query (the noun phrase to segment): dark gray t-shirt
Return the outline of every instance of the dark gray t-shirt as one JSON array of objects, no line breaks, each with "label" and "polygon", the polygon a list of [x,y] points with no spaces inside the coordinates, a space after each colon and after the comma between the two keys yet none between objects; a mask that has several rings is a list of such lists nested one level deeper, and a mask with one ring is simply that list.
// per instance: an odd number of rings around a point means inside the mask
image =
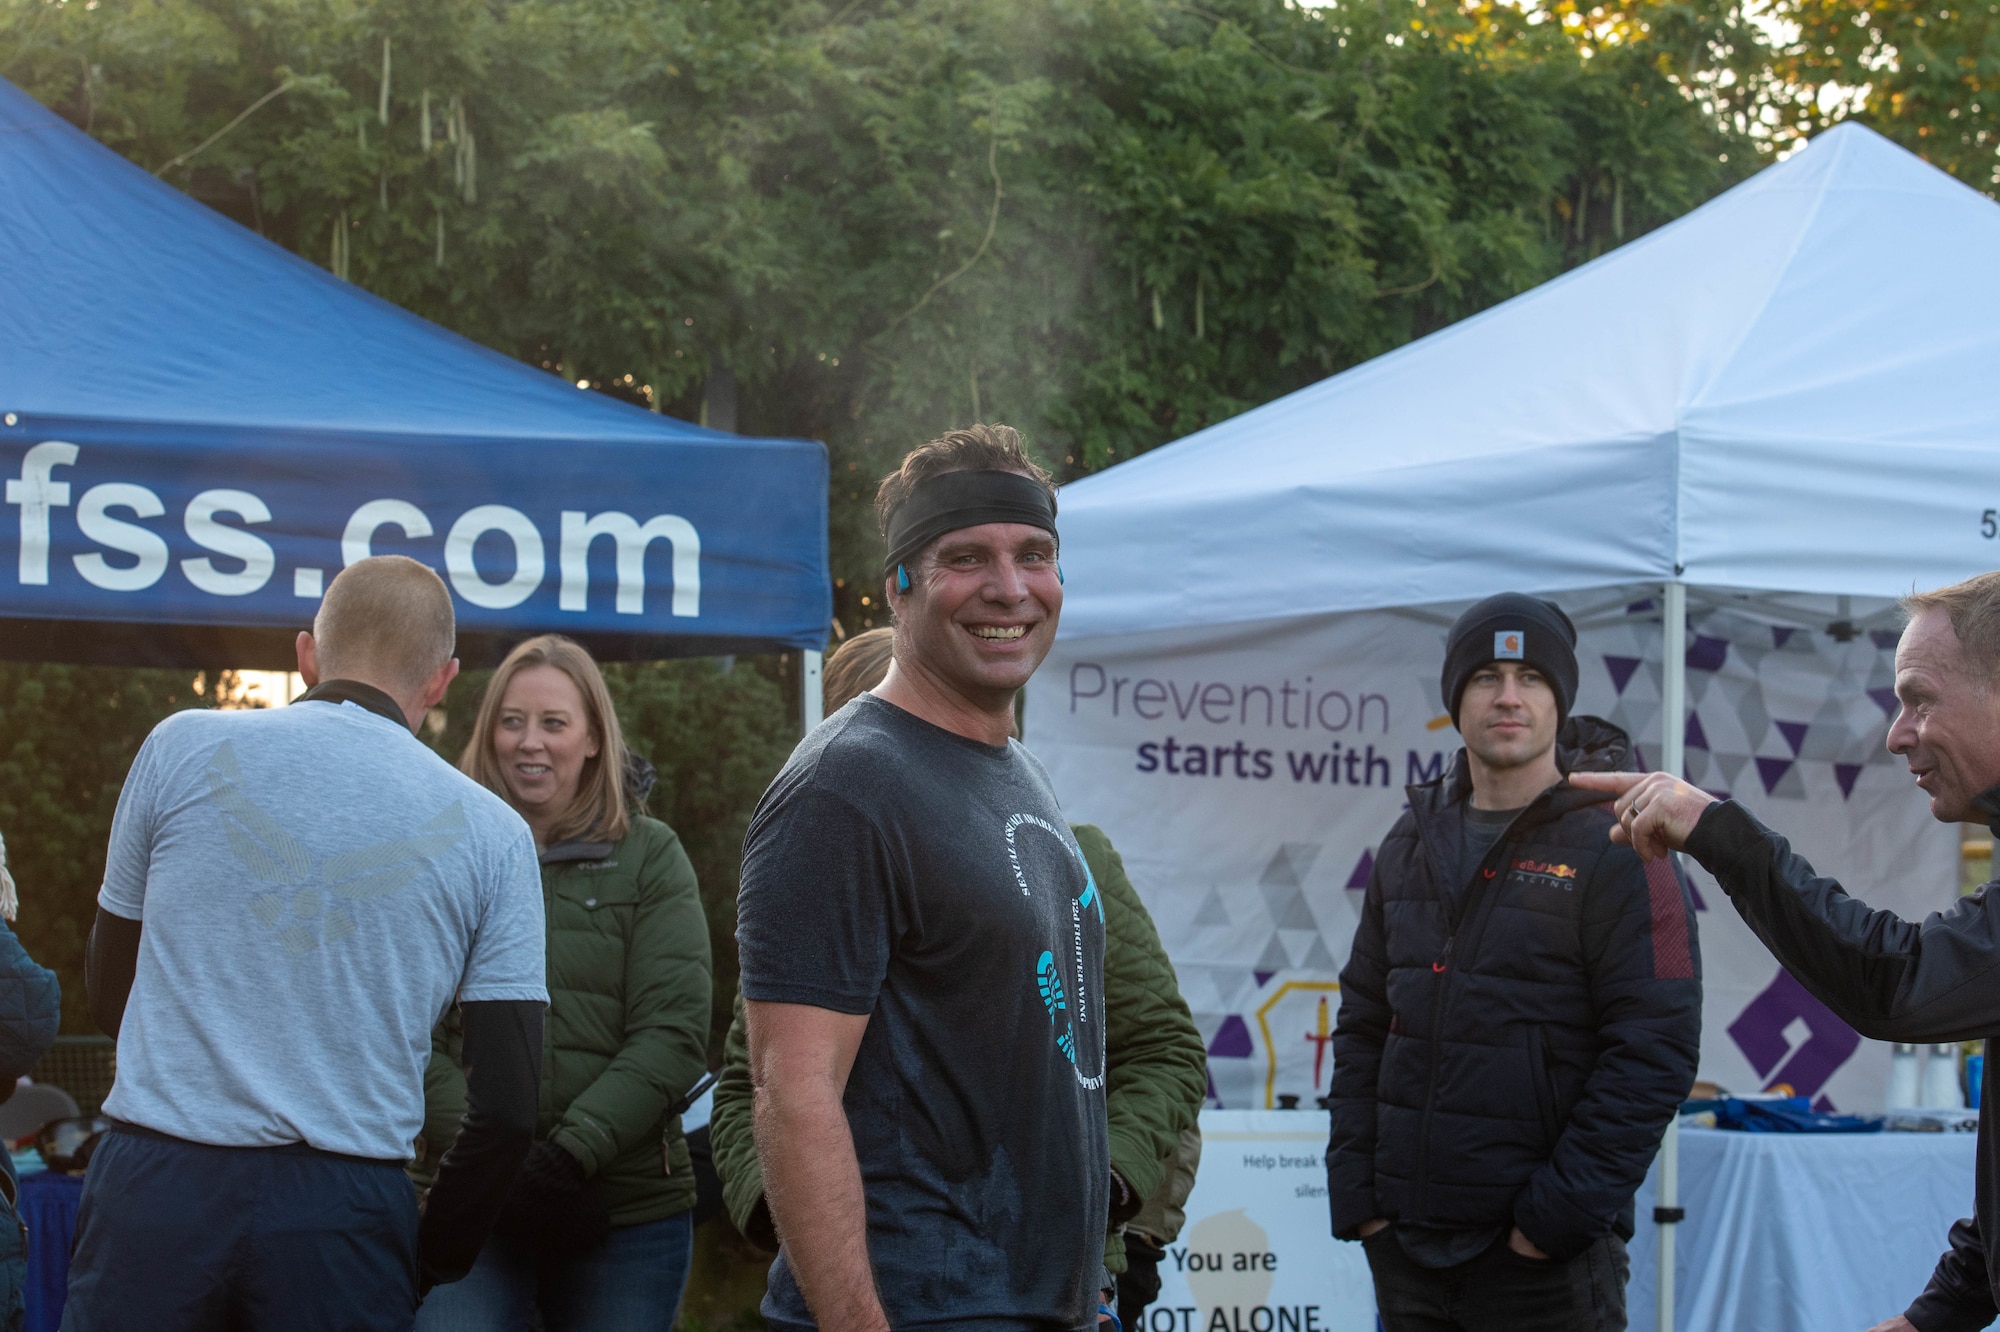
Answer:
[{"label": "dark gray t-shirt", "polygon": [[1498,839],[1525,807],[1506,810],[1479,810],[1467,802],[1462,812],[1459,865],[1455,887],[1461,891],[1467,886]]},{"label": "dark gray t-shirt", "polygon": [[[864,693],[806,738],[764,796],[746,835],[737,927],[744,997],[871,1015],[843,1097],[866,1195],[869,1252],[892,1327],[961,1326],[1001,1329],[1094,1328],[1108,1205],[1109,1163],[1105,1115],[1101,900],[1040,764],[1017,742],[1000,748],[968,740]],[[762,1313],[779,1326],[813,1323],[782,1251],[772,1267]]]}]

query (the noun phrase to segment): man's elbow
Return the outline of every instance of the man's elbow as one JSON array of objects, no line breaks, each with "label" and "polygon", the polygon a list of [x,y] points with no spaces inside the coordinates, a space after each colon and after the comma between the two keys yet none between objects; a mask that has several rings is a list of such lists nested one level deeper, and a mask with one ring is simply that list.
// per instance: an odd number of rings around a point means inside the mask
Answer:
[{"label": "man's elbow", "polygon": [[91,989],[87,994],[87,1006],[92,1022],[106,1035],[115,1040],[118,1038],[125,1006],[125,995],[114,996]]}]

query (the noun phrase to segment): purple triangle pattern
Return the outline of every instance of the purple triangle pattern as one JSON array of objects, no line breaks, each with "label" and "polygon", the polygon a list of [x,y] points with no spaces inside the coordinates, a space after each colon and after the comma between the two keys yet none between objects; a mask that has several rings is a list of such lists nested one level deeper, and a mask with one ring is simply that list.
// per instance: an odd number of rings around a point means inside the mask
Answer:
[{"label": "purple triangle pattern", "polygon": [[1251,1056],[1254,1048],[1250,1034],[1241,1015],[1231,1013],[1225,1019],[1210,1044],[1208,1053],[1211,1057],[1228,1058],[1247,1058]]},{"label": "purple triangle pattern", "polygon": [[1782,721],[1774,721],[1774,724],[1787,741],[1795,758],[1799,753],[1808,730],[1808,723]]},{"label": "purple triangle pattern", "polygon": [[1768,796],[1794,765],[1794,760],[1790,759],[1757,757],[1755,761],[1766,793]]},{"label": "purple triangle pattern", "polygon": [[1685,731],[1685,748],[1690,749],[1709,750],[1710,746],[1698,714],[1691,712],[1688,716]]},{"label": "purple triangle pattern", "polygon": [[1818,1114],[1831,1114],[1838,1113],[1834,1103],[1827,1094],[1822,1093],[1812,1102],[1811,1109]]},{"label": "purple triangle pattern", "polygon": [[1891,716],[1898,710],[1899,706],[1893,688],[1872,688],[1866,691],[1869,698],[1879,706],[1886,716]]},{"label": "purple triangle pattern", "polygon": [[1724,639],[1697,635],[1686,651],[1686,667],[1691,670],[1712,672],[1721,670],[1726,662],[1729,643]]},{"label": "purple triangle pattern", "polygon": [[1864,765],[1838,762],[1833,765],[1837,782],[1845,799],[1851,797],[1853,788]]},{"label": "purple triangle pattern", "polygon": [[1647,599],[1628,604],[1625,613],[1629,615],[1636,615],[1648,613],[1654,610],[1656,603],[1651,599]]},{"label": "purple triangle pattern", "polygon": [[1260,987],[1267,983],[1270,978],[1276,974],[1276,971],[1253,970],[1253,975],[1254,983]]},{"label": "purple triangle pattern", "polygon": [[1879,651],[1894,651],[1900,643],[1901,631],[1897,630],[1878,630],[1870,632],[1870,638]]},{"label": "purple triangle pattern", "polygon": [[1345,886],[1349,890],[1366,890],[1373,867],[1372,851],[1365,850]]},{"label": "purple triangle pattern", "polygon": [[1772,629],[1775,648],[1782,650],[1797,631],[1794,627],[1773,626]]},{"label": "purple triangle pattern", "polygon": [[1616,692],[1621,696],[1641,663],[1640,659],[1620,656],[1606,655],[1604,661],[1609,672]]}]

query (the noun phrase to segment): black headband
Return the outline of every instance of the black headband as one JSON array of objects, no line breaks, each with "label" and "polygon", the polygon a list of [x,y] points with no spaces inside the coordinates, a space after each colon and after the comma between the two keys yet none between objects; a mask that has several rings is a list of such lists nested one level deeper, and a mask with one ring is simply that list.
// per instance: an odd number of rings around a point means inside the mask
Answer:
[{"label": "black headband", "polygon": [[1022,474],[999,470],[960,470],[933,476],[917,483],[904,503],[893,512],[888,525],[885,576],[941,536],[954,530],[991,523],[1017,523],[1039,527],[1056,536],[1056,504],[1042,484]]}]

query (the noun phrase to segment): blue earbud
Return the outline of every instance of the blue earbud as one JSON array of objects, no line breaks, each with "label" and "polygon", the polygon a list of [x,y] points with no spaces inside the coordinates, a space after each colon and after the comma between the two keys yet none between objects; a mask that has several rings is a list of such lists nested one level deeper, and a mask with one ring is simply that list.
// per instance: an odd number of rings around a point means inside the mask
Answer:
[{"label": "blue earbud", "polygon": [[904,564],[899,563],[896,571],[898,592],[907,593],[911,590],[911,583]]},{"label": "blue earbud", "polygon": [[1059,585],[1063,584],[1065,580],[1062,568],[1059,561],[1057,563],[1057,569]]}]

